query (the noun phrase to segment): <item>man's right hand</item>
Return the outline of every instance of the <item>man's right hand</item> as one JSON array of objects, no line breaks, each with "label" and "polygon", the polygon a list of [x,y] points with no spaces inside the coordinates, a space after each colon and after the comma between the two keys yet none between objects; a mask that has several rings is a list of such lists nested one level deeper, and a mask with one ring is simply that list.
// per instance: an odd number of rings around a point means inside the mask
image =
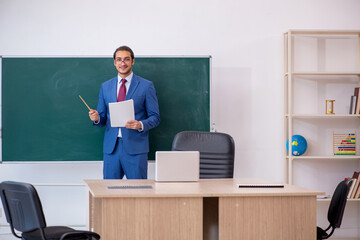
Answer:
[{"label": "man's right hand", "polygon": [[91,120],[97,123],[99,122],[99,115],[97,111],[92,109],[89,111],[89,116]]}]

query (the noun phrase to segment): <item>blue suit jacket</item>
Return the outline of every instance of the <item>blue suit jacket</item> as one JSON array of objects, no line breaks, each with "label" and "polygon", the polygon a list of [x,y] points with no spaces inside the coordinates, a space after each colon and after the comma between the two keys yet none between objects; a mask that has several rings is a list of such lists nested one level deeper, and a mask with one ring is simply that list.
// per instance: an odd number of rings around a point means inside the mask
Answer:
[{"label": "blue suit jacket", "polygon": [[[155,89],[153,83],[145,79],[134,74],[126,96],[125,100],[133,99],[134,103],[135,120],[142,121],[143,125],[143,131],[128,129],[122,126],[121,130],[123,141],[123,145],[126,151],[130,154],[137,154],[149,152],[149,145],[148,134],[149,130],[159,125],[160,121],[159,107]],[[119,128],[115,127],[111,127],[109,109],[109,103],[113,102],[117,102],[117,84],[118,78],[117,76],[103,83],[100,90],[98,106],[97,110],[100,116],[100,121],[97,125],[106,127],[105,131],[103,147],[103,152],[109,154],[113,152],[117,140]]]}]

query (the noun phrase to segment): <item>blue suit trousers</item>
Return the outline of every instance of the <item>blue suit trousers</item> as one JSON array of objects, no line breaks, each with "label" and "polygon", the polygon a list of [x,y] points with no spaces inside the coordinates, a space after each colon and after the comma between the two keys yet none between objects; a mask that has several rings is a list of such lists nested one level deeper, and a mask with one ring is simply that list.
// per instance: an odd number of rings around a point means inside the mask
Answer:
[{"label": "blue suit trousers", "polygon": [[114,151],[110,154],[104,153],[104,160],[103,175],[104,179],[122,179],[125,174],[127,179],[147,179],[147,168],[148,164],[147,159],[147,153],[135,154],[128,154],[123,146],[123,142],[122,138],[118,138],[116,144]]}]

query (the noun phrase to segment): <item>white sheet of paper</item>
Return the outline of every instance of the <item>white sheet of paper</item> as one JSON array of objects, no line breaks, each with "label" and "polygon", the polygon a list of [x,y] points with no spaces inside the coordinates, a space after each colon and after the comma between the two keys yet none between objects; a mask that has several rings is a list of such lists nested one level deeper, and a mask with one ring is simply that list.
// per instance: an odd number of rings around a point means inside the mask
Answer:
[{"label": "white sheet of paper", "polygon": [[133,101],[132,99],[120,102],[109,103],[110,119],[111,123],[111,127],[124,127],[127,121],[131,120],[135,120],[134,107]]}]

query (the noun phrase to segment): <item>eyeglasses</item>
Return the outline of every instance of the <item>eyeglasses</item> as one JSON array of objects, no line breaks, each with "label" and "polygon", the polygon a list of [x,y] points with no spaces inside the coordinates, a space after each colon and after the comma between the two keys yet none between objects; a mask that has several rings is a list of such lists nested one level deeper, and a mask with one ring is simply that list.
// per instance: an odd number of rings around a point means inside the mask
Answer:
[{"label": "eyeglasses", "polygon": [[122,59],[120,58],[116,58],[115,61],[120,64],[123,63],[127,63],[128,65],[131,61],[131,58],[126,58]]}]

